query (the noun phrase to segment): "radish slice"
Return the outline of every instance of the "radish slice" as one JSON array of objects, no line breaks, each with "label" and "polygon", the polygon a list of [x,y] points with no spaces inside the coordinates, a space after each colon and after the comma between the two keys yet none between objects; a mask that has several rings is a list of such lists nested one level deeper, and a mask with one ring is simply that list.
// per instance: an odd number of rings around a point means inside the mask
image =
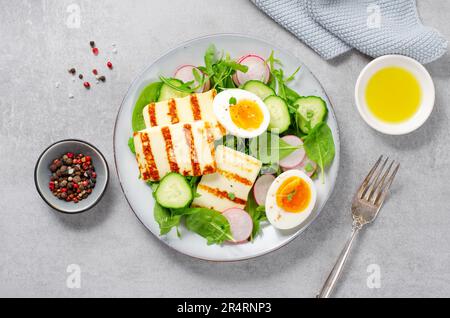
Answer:
[{"label": "radish slice", "polygon": [[248,54],[238,59],[237,62],[248,67],[248,71],[245,73],[238,71],[233,75],[233,80],[237,86],[239,86],[245,83],[250,80],[258,80],[267,83],[269,79],[270,75],[270,69],[264,58],[260,56],[253,54]]},{"label": "radish slice", "polygon": [[[297,166],[302,162],[305,157],[305,152],[304,147],[301,147],[293,152],[288,156],[282,159],[279,163],[283,170],[284,169],[291,169]],[[283,140],[289,144],[293,146],[301,146],[303,145],[303,141],[298,137],[294,135],[288,135],[281,138]]]},{"label": "radish slice", "polygon": [[317,165],[314,161],[310,160],[306,155],[305,157],[301,163],[297,166],[293,168],[290,169],[284,168],[281,169],[284,171],[297,169],[296,170],[304,171],[303,172],[310,177],[312,176],[317,169]]},{"label": "radish slice", "polygon": [[230,226],[231,233],[234,239],[233,242],[237,243],[246,241],[250,236],[252,232],[253,228],[253,223],[252,219],[249,214],[245,211],[239,208],[232,208],[224,211],[223,214],[228,221]]},{"label": "radish slice", "polygon": [[273,175],[262,175],[256,181],[254,186],[253,193],[255,200],[258,205],[265,205],[265,203],[268,191],[272,183],[274,182],[275,178]]},{"label": "radish slice", "polygon": [[[184,83],[192,81],[194,81],[193,87],[199,86],[199,82],[195,80],[195,78],[193,74],[193,69],[197,69],[198,72],[201,76],[202,72],[192,65],[182,65],[175,71],[174,78],[176,78],[184,82]],[[210,83],[208,79],[203,86],[203,87],[198,89],[197,91],[199,92],[203,92],[209,90],[210,86]]]}]

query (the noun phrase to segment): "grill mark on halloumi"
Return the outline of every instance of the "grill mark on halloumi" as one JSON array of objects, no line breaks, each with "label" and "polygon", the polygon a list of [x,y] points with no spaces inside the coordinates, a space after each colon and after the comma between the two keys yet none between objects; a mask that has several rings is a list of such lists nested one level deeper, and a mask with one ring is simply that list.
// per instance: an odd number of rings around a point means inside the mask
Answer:
[{"label": "grill mark on halloumi", "polygon": [[171,118],[171,123],[174,124],[179,123],[180,120],[179,120],[177,112],[177,107],[176,100],[172,98],[172,99],[169,100],[168,104],[169,112],[168,114]]},{"label": "grill mark on halloumi", "polygon": [[[192,123],[199,120],[212,122],[211,123],[214,139],[219,139],[227,133],[225,128],[218,122],[212,108],[213,100],[217,93],[214,89],[207,92],[192,94],[188,96],[170,100],[162,101],[150,104],[144,107],[143,114],[145,125],[149,128],[157,126],[164,126],[177,123]],[[175,101],[176,106],[172,107]]]},{"label": "grill mark on halloumi", "polygon": [[205,122],[205,127],[207,134],[207,141],[210,145],[212,155],[215,156],[215,148],[213,143],[214,141],[214,136],[211,128],[211,124],[209,122]]},{"label": "grill mark on halloumi", "polygon": [[214,209],[220,211],[235,207],[244,208],[250,191],[259,173],[262,163],[257,159],[225,146],[221,145],[216,147],[215,156],[216,173],[209,174],[203,176],[198,186],[197,191],[200,195],[193,200],[192,205],[197,206]]},{"label": "grill mark on halloumi", "polygon": [[[144,171],[144,168],[142,164],[141,165],[140,155],[139,150],[138,152],[135,148],[136,158],[136,160],[138,165],[139,171]],[[138,134],[139,133],[135,132],[133,134],[133,139],[137,137],[135,136],[138,136]],[[136,144],[135,147],[136,149]]]},{"label": "grill mark on halloumi", "polygon": [[165,145],[167,156],[169,163],[170,169],[172,172],[176,172],[179,173],[179,168],[174,152],[172,140],[170,130],[168,126],[166,126],[161,128],[161,131],[163,135],[165,141]]},{"label": "grill mark on halloumi", "polygon": [[[169,172],[173,171],[188,176],[214,174],[216,167],[215,159],[212,152],[213,141],[208,142],[207,131],[204,121],[196,121],[191,123],[181,123],[150,128],[134,133],[134,143],[136,151],[136,158],[142,179],[147,180],[157,181]],[[157,168],[158,174],[150,173],[149,166]],[[151,153],[146,149],[147,157],[144,153],[144,148],[149,146],[150,142]],[[184,126],[190,127],[190,132]],[[198,169],[195,167],[198,162]]]},{"label": "grill mark on halloumi", "polygon": [[251,187],[253,184],[253,182],[235,173],[223,170],[217,167],[216,172],[226,177],[227,178],[243,184]]},{"label": "grill mark on halloumi", "polygon": [[143,151],[147,165],[147,166],[144,173],[143,174],[143,178],[146,179],[152,178],[151,179],[157,180],[160,178],[157,166],[156,166],[149,138],[147,134],[141,134],[140,136],[142,144]]},{"label": "grill mark on halloumi", "polygon": [[184,125],[184,129],[186,140],[186,141],[190,150],[190,155],[191,163],[193,170],[194,176],[198,176],[201,175],[201,171],[196,150],[195,148],[194,139],[192,132],[192,128],[190,124],[186,124]]},{"label": "grill mark on halloumi", "polygon": [[194,95],[191,95],[190,100],[193,116],[194,120],[200,120],[202,119],[200,107],[198,103],[198,100],[196,94],[192,94]]},{"label": "grill mark on halloumi", "polygon": [[150,120],[151,125],[153,126],[157,126],[156,114],[155,109],[155,103],[150,103],[148,107],[148,112]]},{"label": "grill mark on halloumi", "polygon": [[216,125],[222,135],[226,135],[227,133],[225,128],[218,122],[217,121],[217,125]]},{"label": "grill mark on halloumi", "polygon": [[247,200],[241,198],[235,197],[231,199],[228,192],[215,188],[210,187],[206,185],[200,183],[198,186],[200,189],[210,193],[211,194],[217,197],[222,199],[226,199],[237,204],[244,205],[246,204]]},{"label": "grill mark on halloumi", "polygon": [[201,174],[210,174],[215,172],[216,170],[216,169],[215,165],[205,165],[204,170],[203,168],[203,173]]}]

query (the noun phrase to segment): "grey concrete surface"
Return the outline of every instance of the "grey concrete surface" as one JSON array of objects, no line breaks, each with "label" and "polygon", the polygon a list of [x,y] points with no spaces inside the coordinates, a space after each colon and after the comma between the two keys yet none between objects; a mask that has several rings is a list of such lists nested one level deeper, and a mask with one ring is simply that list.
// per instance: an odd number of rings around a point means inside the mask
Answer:
[{"label": "grey concrete surface", "polygon": [[[402,167],[389,200],[376,223],[360,235],[335,296],[341,297],[450,297],[450,133],[450,56],[427,66],[435,81],[437,95],[435,110],[424,127],[409,135],[398,137],[384,136],[372,130],[360,119],[353,102],[353,89],[358,73],[371,59],[354,52],[327,63],[245,0],[91,1],[72,0],[56,1],[0,1],[0,20],[0,216],[0,296],[86,297],[90,296],[221,297],[313,297],[321,286],[350,232],[350,200],[356,185],[378,154],[387,153],[401,161]],[[211,263],[195,260],[166,248],[147,231],[134,216],[121,192],[114,170],[112,138],[114,120],[122,99],[131,82],[143,68],[168,49],[188,39],[220,32],[240,32],[266,39],[292,52],[307,64],[323,84],[334,105],[341,130],[341,168],[338,183],[333,196],[316,222],[296,240],[282,249],[257,259],[235,263]],[[33,183],[33,168],[38,155],[49,144],[60,139],[74,137],[90,141],[101,149],[110,163],[112,175],[109,189],[101,203],[90,212],[79,215],[61,215],[51,210],[38,196]],[[450,2],[445,0],[419,1],[420,14],[426,24],[437,28],[450,39]],[[114,72],[98,67],[107,73],[108,81],[86,92],[78,79],[75,83],[67,73],[68,66],[76,65],[87,75],[91,67],[108,58],[114,62]],[[71,289],[66,286],[68,264],[78,264],[81,269],[81,289]],[[72,4],[80,5],[80,28],[67,27],[68,6]],[[368,288],[367,283],[371,264],[378,264],[381,271],[381,288]],[[102,54],[94,60],[87,44],[92,38],[97,42]],[[113,43],[117,45],[118,54],[111,53]],[[69,93],[74,93],[74,99],[67,98]]]}]

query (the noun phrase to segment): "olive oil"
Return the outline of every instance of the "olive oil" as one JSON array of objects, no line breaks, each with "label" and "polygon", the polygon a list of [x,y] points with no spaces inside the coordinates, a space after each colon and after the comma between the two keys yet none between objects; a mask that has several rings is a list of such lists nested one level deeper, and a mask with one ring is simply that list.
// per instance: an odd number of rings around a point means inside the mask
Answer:
[{"label": "olive oil", "polygon": [[405,69],[400,67],[386,67],[375,73],[368,82],[365,94],[366,102],[371,113],[377,118],[382,121],[392,123],[399,123],[407,120],[414,116],[418,109],[421,103],[422,94],[420,85],[418,81],[412,73]]}]

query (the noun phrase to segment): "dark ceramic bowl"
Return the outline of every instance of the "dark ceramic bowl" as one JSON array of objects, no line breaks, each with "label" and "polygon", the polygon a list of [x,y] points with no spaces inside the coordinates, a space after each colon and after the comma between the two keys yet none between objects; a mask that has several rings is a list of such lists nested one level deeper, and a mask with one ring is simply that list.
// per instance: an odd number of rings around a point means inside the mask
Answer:
[{"label": "dark ceramic bowl", "polygon": [[[83,212],[88,210],[97,204],[101,199],[107,187],[109,176],[109,171],[107,163],[101,152],[94,146],[84,141],[73,139],[69,139],[56,142],[43,151],[38,160],[35,167],[34,178],[37,191],[42,198],[49,206],[62,213],[74,214]],[[53,160],[60,157],[67,152],[80,153],[90,156],[97,175],[96,184],[92,192],[87,198],[80,201],[78,203],[68,202],[59,199],[53,195],[49,188],[50,178],[52,174],[49,167]]]}]

